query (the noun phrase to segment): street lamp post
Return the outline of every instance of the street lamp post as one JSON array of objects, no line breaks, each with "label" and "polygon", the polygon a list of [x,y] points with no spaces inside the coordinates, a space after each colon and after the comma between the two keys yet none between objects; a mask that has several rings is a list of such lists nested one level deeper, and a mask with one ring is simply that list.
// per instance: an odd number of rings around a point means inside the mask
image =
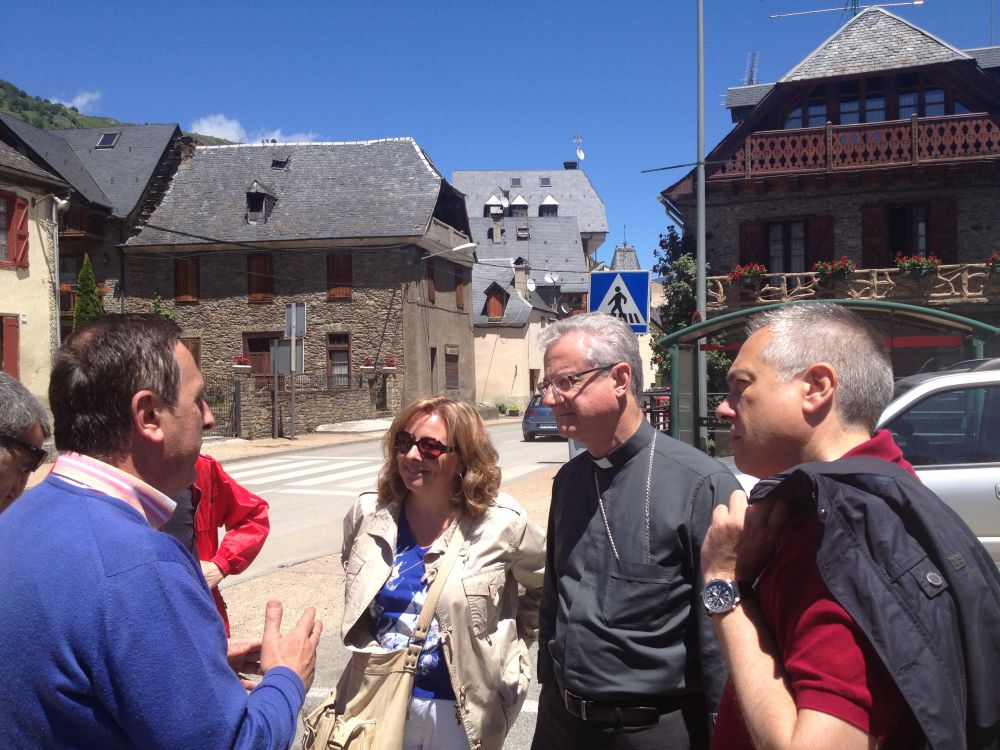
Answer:
[{"label": "street lamp post", "polygon": [[[705,209],[706,200],[705,183],[704,102],[704,19],[703,0],[697,1],[697,152],[696,185],[696,309],[700,320],[706,320],[706,232]],[[695,386],[697,397],[696,401],[694,433],[697,437],[698,446],[704,451],[707,447],[707,429],[705,423],[707,412],[707,392],[708,386],[706,353],[702,346],[704,339],[699,339],[696,343],[696,354],[697,372]]]}]

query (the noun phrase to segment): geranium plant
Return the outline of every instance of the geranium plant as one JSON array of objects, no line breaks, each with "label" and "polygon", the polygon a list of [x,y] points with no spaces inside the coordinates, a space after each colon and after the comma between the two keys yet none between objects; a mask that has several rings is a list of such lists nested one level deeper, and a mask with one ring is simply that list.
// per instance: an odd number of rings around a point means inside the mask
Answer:
[{"label": "geranium plant", "polygon": [[987,258],[985,262],[989,271],[994,272],[1000,272],[1000,250],[994,250],[991,256]]},{"label": "geranium plant", "polygon": [[369,367],[373,367],[374,365],[374,360],[369,357],[365,357],[362,362],[362,366]]},{"label": "geranium plant", "polygon": [[816,272],[822,280],[826,280],[834,278],[845,278],[857,269],[854,262],[845,256],[837,260],[821,261],[815,262],[812,267],[812,271]]},{"label": "geranium plant", "polygon": [[903,272],[934,271],[941,264],[941,260],[934,253],[930,253],[925,256],[918,255],[904,256],[901,253],[896,255],[895,262],[898,269]]},{"label": "geranium plant", "polygon": [[728,276],[729,282],[757,282],[767,274],[767,270],[766,266],[760,263],[748,263],[743,265],[736,264]]},{"label": "geranium plant", "polygon": [[250,358],[247,356],[234,356],[233,359],[233,365],[250,365]]},{"label": "geranium plant", "polygon": [[384,366],[387,367],[397,367],[398,364],[396,360],[392,359],[386,359],[384,362]]}]

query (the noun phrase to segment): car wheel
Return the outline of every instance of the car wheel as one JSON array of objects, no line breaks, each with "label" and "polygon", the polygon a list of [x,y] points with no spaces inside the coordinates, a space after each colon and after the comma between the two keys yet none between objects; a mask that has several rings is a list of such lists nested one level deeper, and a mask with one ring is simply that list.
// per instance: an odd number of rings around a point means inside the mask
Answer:
[{"label": "car wheel", "polygon": [[536,435],[533,433],[524,432],[526,433],[523,433],[524,441],[531,442],[535,440]]}]

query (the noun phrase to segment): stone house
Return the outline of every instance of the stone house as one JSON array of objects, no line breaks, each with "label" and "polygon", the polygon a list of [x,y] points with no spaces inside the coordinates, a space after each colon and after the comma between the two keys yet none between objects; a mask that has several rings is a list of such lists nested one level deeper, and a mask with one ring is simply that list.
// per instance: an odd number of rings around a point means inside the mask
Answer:
[{"label": "stone house", "polygon": [[55,332],[56,310],[56,291],[52,263],[52,248],[58,241],[56,193],[66,193],[69,185],[56,175],[42,168],[7,144],[0,142],[0,370],[18,379],[43,403],[47,403],[47,392]]},{"label": "stone house", "polygon": [[538,332],[550,321],[587,310],[590,272],[594,254],[607,236],[607,221],[604,205],[585,172],[573,161],[564,163],[563,170],[459,170],[452,173],[456,188],[464,194],[473,239],[477,244],[477,262],[472,271],[472,317],[476,355],[476,401],[481,404],[508,403],[524,407],[541,378],[542,358],[536,342]]},{"label": "stone house", "polygon": [[[275,423],[286,435],[290,430],[290,377],[279,377],[275,390],[270,373],[283,338],[286,303],[307,303],[302,373],[296,376],[296,431],[312,430],[321,424],[390,415],[416,396],[437,393],[472,402],[474,386],[469,280],[474,255],[464,201],[411,138],[345,143],[273,144],[197,147],[178,168],[165,197],[142,230],[125,244],[126,306],[130,311],[160,309],[178,321],[207,381],[220,429],[251,436],[269,434]],[[241,382],[242,424],[234,426],[229,402],[234,382]],[[273,423],[272,398],[279,406]]]},{"label": "stone house", "polygon": [[[763,279],[747,285],[732,283],[723,275],[708,278],[709,316],[766,303],[824,297],[882,301],[936,308],[997,324],[1000,320],[1000,288],[985,262],[1000,243],[1000,47],[961,50],[881,8],[871,7],[855,16],[777,82],[730,88],[726,100],[735,128],[706,156],[706,197],[707,256],[711,271],[728,273],[738,265],[757,263],[767,267]],[[971,355],[970,340],[959,331],[909,315],[881,312],[899,375],[930,363],[941,366]],[[680,223],[695,219],[695,175],[693,171],[660,194],[669,215]],[[896,267],[896,256],[936,257],[941,262],[924,277],[914,281]],[[846,258],[856,267],[841,279],[824,278],[816,264]]]}]

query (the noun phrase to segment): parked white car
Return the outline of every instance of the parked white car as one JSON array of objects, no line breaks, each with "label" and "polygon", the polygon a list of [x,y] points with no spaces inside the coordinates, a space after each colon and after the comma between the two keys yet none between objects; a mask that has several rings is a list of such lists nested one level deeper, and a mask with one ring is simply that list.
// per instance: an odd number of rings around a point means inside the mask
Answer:
[{"label": "parked white car", "polygon": [[[974,369],[962,372],[943,372],[897,389],[898,396],[883,411],[878,428],[888,428],[923,482],[957,512],[977,536],[1000,566],[1000,370],[992,369],[1000,360],[994,360]],[[738,471],[731,457],[723,460],[748,492],[758,480]]]}]

